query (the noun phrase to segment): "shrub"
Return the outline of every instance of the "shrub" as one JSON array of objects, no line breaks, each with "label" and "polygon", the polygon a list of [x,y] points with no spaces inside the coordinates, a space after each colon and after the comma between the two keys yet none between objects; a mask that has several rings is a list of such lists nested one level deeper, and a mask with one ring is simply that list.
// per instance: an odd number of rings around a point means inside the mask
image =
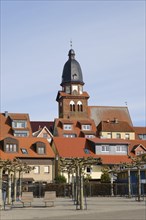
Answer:
[{"label": "shrub", "polygon": [[55,178],[55,182],[58,183],[66,183],[66,179],[64,175],[57,175],[59,176]]}]

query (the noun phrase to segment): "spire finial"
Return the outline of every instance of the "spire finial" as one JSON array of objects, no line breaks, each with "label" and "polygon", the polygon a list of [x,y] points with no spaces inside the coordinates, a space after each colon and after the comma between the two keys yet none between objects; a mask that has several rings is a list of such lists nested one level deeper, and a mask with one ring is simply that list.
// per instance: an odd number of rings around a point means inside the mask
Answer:
[{"label": "spire finial", "polygon": [[70,46],[72,50],[72,40],[70,40]]}]

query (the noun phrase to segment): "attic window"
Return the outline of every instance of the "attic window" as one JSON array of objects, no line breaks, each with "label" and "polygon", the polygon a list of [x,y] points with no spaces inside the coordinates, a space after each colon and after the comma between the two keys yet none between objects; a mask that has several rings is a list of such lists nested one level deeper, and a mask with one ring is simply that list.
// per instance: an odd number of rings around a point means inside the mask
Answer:
[{"label": "attic window", "polygon": [[25,120],[14,120],[12,123],[12,127],[15,128],[26,128],[27,126],[27,121]]},{"label": "attic window", "polygon": [[145,151],[136,151],[136,155],[146,154],[145,153]]},{"label": "attic window", "polygon": [[87,134],[86,133],[85,138],[94,138],[96,136],[91,134]]},{"label": "attic window", "polygon": [[15,139],[8,137],[9,138],[5,138],[4,141],[4,151],[7,152],[17,152],[18,150],[18,141]]},{"label": "attic window", "polygon": [[91,125],[87,124],[86,125],[82,125],[82,130],[91,130]]},{"label": "attic window", "polygon": [[15,144],[8,144],[10,143],[6,144],[5,150],[7,151],[5,152],[17,152],[17,145]]},{"label": "attic window", "polygon": [[21,148],[21,152],[24,154],[28,154],[28,152],[26,148]]},{"label": "attic window", "polygon": [[64,130],[72,130],[72,125],[70,124],[64,124],[63,127]]},{"label": "attic window", "polygon": [[14,136],[21,137],[25,137],[29,136],[29,132],[24,130],[21,130],[17,131],[19,130],[14,130]]},{"label": "attic window", "polygon": [[84,150],[85,154],[90,154],[90,153],[89,149],[85,148]]},{"label": "attic window", "polygon": [[45,148],[43,147],[38,147],[38,154],[45,154]]},{"label": "attic window", "polygon": [[138,137],[139,135],[139,139],[144,140],[146,140],[146,134],[139,134]]},{"label": "attic window", "polygon": [[43,133],[43,138],[48,138],[48,134],[47,133]]},{"label": "attic window", "polygon": [[108,145],[102,145],[101,147],[101,151],[104,152],[109,152],[110,150],[110,146]]},{"label": "attic window", "polygon": [[127,147],[124,145],[117,145],[116,148],[116,152],[127,152]]},{"label": "attic window", "polygon": [[36,152],[39,154],[45,154],[46,152],[46,147],[45,143],[41,142],[38,142],[34,145],[36,145]]},{"label": "attic window", "polygon": [[76,137],[76,134],[63,134],[63,137],[69,138],[73,138]]}]

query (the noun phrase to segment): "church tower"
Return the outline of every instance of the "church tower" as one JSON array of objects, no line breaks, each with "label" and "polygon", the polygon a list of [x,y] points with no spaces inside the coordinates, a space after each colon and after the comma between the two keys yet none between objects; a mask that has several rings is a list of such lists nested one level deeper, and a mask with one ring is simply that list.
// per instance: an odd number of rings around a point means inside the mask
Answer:
[{"label": "church tower", "polygon": [[80,65],[75,59],[75,53],[73,49],[70,49],[68,55],[68,60],[65,64],[63,69],[61,87],[62,85],[62,91],[58,91],[58,94],[56,100],[58,102],[58,106],[59,118],[82,119],[87,119],[88,117],[88,100],[89,96],[88,93],[83,91],[84,82],[83,81],[82,71]]}]

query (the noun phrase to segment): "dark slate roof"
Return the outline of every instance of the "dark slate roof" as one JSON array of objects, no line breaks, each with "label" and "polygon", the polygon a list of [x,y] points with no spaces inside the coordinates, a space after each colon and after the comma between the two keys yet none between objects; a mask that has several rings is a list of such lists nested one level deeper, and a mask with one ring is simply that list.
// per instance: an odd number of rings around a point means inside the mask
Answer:
[{"label": "dark slate roof", "polygon": [[32,132],[35,132],[46,126],[48,130],[52,133],[54,125],[54,121],[32,121],[30,122],[31,124]]},{"label": "dark slate roof", "polygon": [[69,58],[67,62],[65,64],[63,70],[62,77],[62,81],[61,85],[68,83],[77,83],[84,84],[83,80],[82,71],[79,63],[75,59],[75,53],[73,49],[71,49],[68,54]]}]

